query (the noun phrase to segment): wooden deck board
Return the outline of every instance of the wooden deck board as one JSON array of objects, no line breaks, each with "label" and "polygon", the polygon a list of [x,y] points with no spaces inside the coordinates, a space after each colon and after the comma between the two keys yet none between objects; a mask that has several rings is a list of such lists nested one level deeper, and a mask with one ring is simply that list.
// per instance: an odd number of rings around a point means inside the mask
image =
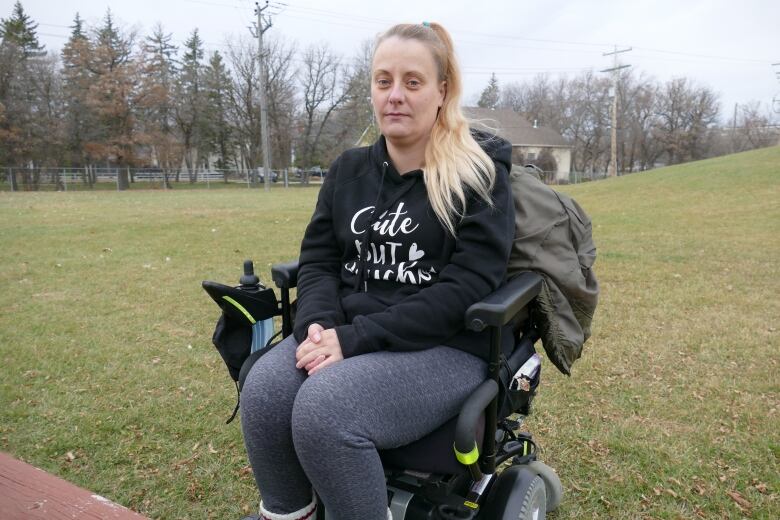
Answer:
[{"label": "wooden deck board", "polygon": [[51,474],[15,459],[7,454],[0,452],[0,518],[4,520],[22,520],[39,518],[54,519],[66,519],[145,520],[145,517],[94,493],[76,486]]}]

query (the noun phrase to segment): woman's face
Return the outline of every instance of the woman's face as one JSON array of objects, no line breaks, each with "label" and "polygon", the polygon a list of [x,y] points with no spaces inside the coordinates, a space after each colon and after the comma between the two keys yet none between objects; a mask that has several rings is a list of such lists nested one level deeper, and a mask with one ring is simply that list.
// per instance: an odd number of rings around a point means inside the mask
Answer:
[{"label": "woman's face", "polygon": [[417,40],[405,39],[393,36],[383,41],[376,50],[373,61],[371,95],[373,108],[382,134],[392,143],[403,146],[416,143],[421,139],[427,141],[445,96],[445,82],[438,79],[438,71],[433,55],[425,45]]}]

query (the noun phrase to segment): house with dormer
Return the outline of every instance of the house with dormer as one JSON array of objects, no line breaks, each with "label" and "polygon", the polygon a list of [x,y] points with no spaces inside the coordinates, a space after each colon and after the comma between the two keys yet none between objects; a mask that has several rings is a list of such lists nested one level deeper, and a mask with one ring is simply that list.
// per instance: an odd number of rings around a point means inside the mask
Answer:
[{"label": "house with dormer", "polygon": [[568,183],[571,168],[572,146],[557,132],[551,128],[541,125],[536,121],[530,121],[521,114],[509,109],[496,109],[472,107],[463,107],[463,112],[470,121],[473,127],[484,129],[505,139],[512,144],[512,162],[516,165],[534,164],[546,173],[546,183]]}]

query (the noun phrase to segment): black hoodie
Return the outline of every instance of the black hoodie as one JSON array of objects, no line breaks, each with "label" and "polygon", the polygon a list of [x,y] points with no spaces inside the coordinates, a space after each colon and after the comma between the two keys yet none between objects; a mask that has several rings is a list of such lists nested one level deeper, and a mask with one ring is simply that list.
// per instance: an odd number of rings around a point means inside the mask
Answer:
[{"label": "black hoodie", "polygon": [[508,172],[511,167],[511,146],[507,141],[486,134],[474,133],[475,138],[496,164],[496,177],[492,195],[493,207],[475,194],[468,192],[464,216],[457,222],[455,238],[442,226],[429,203],[422,171],[417,170],[400,175],[390,162],[383,136],[372,146],[345,151],[330,167],[324,181],[313,216],[302,241],[298,279],[298,303],[294,336],[300,342],[306,338],[309,325],[317,322],[325,328],[335,328],[345,358],[379,350],[418,350],[440,345],[447,345],[488,359],[488,337],[486,333],[476,334],[465,330],[464,315],[468,307],[488,295],[503,283],[514,232],[514,210]]}]

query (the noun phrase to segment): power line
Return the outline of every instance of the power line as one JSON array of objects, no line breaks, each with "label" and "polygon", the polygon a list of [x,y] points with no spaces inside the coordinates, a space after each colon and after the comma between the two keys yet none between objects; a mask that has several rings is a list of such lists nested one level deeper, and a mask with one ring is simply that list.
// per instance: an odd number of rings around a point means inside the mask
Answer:
[{"label": "power line", "polygon": [[655,49],[643,47],[635,47],[638,49],[653,52],[680,55],[692,57],[728,61],[739,61],[766,64],[767,60],[762,60],[750,58],[743,58],[708,55],[685,52],[659,49]]},{"label": "power line", "polygon": [[[286,18],[299,19],[309,21],[326,21],[330,24],[362,29],[366,30],[365,23],[387,26],[395,22],[387,19],[304,6],[296,6],[280,1],[269,2],[269,6],[283,10],[287,13]],[[609,47],[604,43],[557,39],[551,38],[531,38],[512,35],[478,32],[453,28],[452,33],[470,35],[488,39],[483,41],[466,40],[461,38],[457,39],[458,44],[463,44],[485,46],[495,45],[495,41],[530,42],[560,44],[581,47]],[[751,58],[713,55],[666,49],[661,49],[645,47],[635,47],[636,49],[654,53],[667,54],[701,59],[760,64],[766,65],[768,60],[762,60]],[[239,10],[245,10],[248,6],[232,3],[207,0],[184,0],[185,2],[220,7],[227,7]],[[593,51],[586,49],[559,49],[543,47],[516,47],[521,49],[542,50],[556,52],[575,52],[588,53]],[[648,56],[636,56],[648,59],[671,61],[667,58],[663,58]],[[343,20],[359,22],[359,24],[333,21],[332,18]],[[54,24],[40,24],[55,27],[68,27]],[[59,35],[50,35],[56,37],[63,37]]]},{"label": "power line", "polygon": [[311,14],[338,18],[342,18],[365,22],[386,25],[393,25],[395,22],[391,20],[366,16],[361,15],[357,15],[354,13],[345,13],[322,9],[300,6],[294,6],[281,2],[271,2],[272,5],[276,5],[285,10],[302,12],[306,14]]},{"label": "power line", "polygon": [[[633,57],[640,58],[645,60],[658,61],[666,63],[683,63],[696,65],[704,67],[711,67],[716,64],[712,62],[704,62],[700,59],[683,59],[649,55],[643,54],[634,54]],[[752,60],[745,60],[740,63],[733,63],[728,66],[754,67],[766,66],[767,62],[766,61]]]},{"label": "power line", "polygon": [[[453,28],[452,33],[469,34],[494,39],[558,44],[595,47],[608,47],[612,44],[594,42],[564,40],[545,38],[531,38],[509,35],[490,33],[483,33]],[[294,6],[281,2],[271,2],[287,9],[314,15],[318,15],[348,19],[372,23],[392,24],[396,21],[386,19],[369,17],[347,13],[323,9],[300,6]],[[720,56],[665,49],[661,49],[645,47],[633,47],[644,51],[693,57],[726,61],[736,61],[766,64],[766,60],[728,56]],[[489,42],[480,43],[480,45],[489,45]],[[458,39],[459,44],[464,40]]]},{"label": "power line", "polygon": [[[366,30],[365,24],[380,24],[384,26],[391,24],[393,21],[381,18],[311,7],[291,5],[281,1],[273,1],[268,4],[269,10],[278,9],[286,13],[285,17],[310,21],[326,21],[330,24],[362,29]],[[512,45],[513,48],[551,52],[582,53],[590,54],[592,50],[584,47],[605,47],[605,43],[552,39],[554,38],[530,38],[511,35],[483,33],[453,28],[453,33],[477,36],[486,40],[481,41],[470,39],[457,38],[458,45],[479,46],[494,46],[496,41],[513,42],[535,42],[545,44],[571,45],[579,48],[568,49],[540,46],[524,46]],[[663,49],[636,47],[647,52],[703,59],[766,65],[767,61],[757,59],[710,55]],[[227,7],[238,10],[244,10],[248,8],[246,0],[241,0],[241,5],[228,1],[194,0],[184,0],[185,2],[220,7]],[[643,55],[634,55],[638,58],[666,62],[693,63],[699,65],[707,65],[697,61],[683,60],[666,57]],[[229,48],[228,44],[212,42],[203,42],[212,47]],[[68,36],[49,33],[38,33],[42,35],[58,38],[68,38]],[[63,25],[41,23],[40,25],[63,28],[70,28]],[[513,70],[509,74],[525,74],[523,69]],[[558,72],[553,68],[543,68],[542,72]],[[478,73],[474,68],[464,67],[474,73]],[[573,69],[568,68],[557,71],[569,71]],[[181,45],[182,40],[174,40]],[[353,20],[360,23],[347,23]],[[498,67],[491,68],[497,71]]]},{"label": "power line", "polygon": [[[466,75],[477,75],[475,76],[490,74],[494,72],[506,76],[524,76],[548,73],[554,74],[571,73],[576,73],[591,70],[590,67],[510,67],[474,66],[463,65],[460,70]],[[203,41],[204,49],[211,52],[221,51],[232,48],[231,44]],[[39,35],[68,39],[71,35],[64,35],[38,32]],[[183,46],[186,40],[174,39],[171,41],[180,47]],[[305,61],[300,58],[292,58],[290,61],[301,64]],[[303,51],[298,50],[294,53],[299,56]]]}]

